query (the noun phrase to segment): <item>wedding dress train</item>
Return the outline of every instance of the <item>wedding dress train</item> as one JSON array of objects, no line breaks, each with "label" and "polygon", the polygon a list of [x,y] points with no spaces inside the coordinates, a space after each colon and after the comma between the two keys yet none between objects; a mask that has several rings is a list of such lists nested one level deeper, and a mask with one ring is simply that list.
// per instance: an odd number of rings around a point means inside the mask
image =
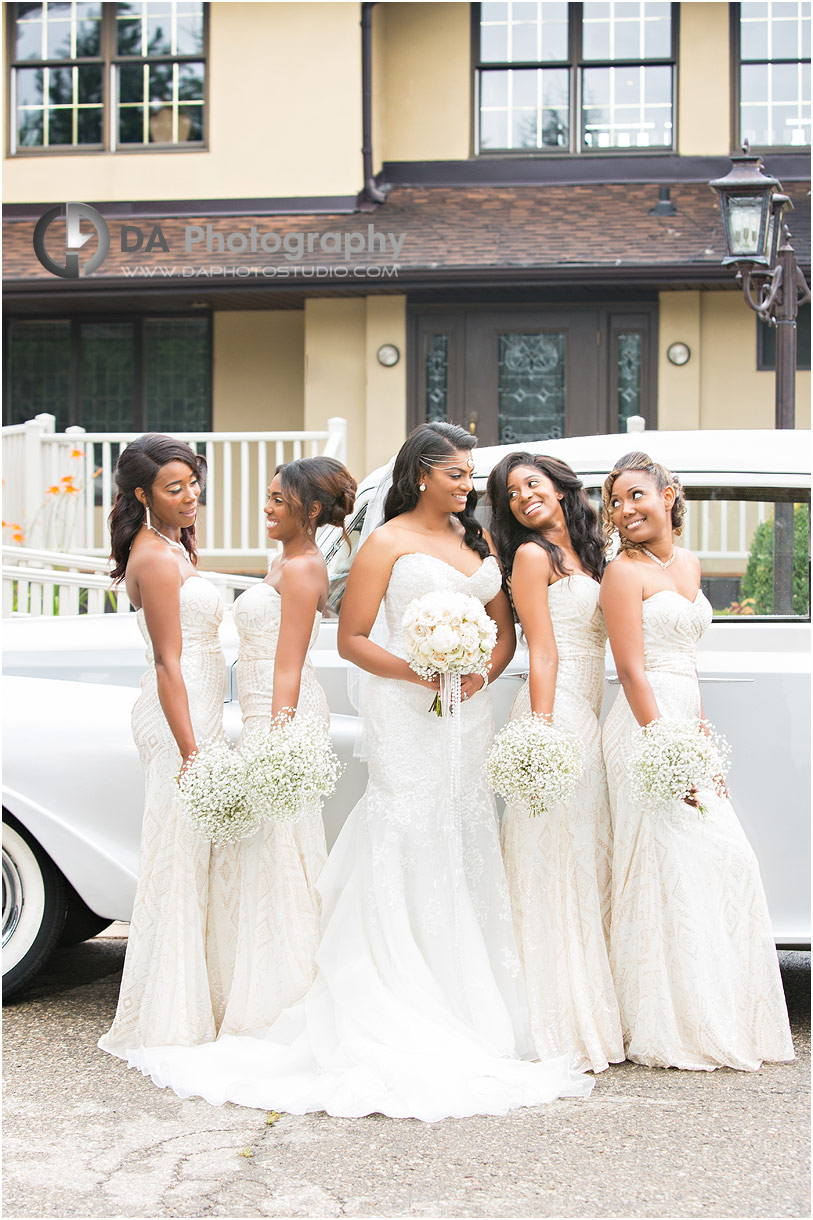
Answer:
[{"label": "wedding dress train", "polygon": [[[285,1010],[269,1030],[256,1036],[226,1036],[207,1046],[148,1048],[130,1056],[130,1063],[182,1096],[201,1095],[214,1104],[227,1102],[296,1113],[320,1111],[349,1117],[375,1113],[434,1121],[451,1115],[494,1114],[567,1096],[587,1096],[594,1082],[573,1068],[568,1057],[533,1063],[522,1060],[534,1054],[492,799],[482,778],[482,762],[493,732],[490,694],[481,690],[460,708],[463,751],[462,799],[453,807],[443,738],[449,726],[429,711],[432,693],[416,684],[370,677],[364,699],[370,780],[365,794],[347,820],[318,882],[322,903],[322,939],[317,955],[317,977],[302,1001]],[[384,601],[391,650],[404,656],[401,622],[412,598],[435,589],[459,590],[488,603],[500,590],[500,569],[490,557],[469,577],[432,555],[404,554],[394,564]]]}]

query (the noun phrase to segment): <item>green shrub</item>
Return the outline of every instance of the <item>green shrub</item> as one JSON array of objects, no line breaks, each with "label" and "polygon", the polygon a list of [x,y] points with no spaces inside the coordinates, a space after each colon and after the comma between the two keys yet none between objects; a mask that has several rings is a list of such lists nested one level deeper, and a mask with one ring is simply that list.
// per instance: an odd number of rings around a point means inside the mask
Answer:
[{"label": "green shrub", "polygon": [[[754,599],[754,613],[764,615],[774,612],[773,575],[774,522],[772,517],[759,525],[754,533],[747,567],[742,580],[741,597]],[[808,613],[809,597],[809,514],[807,504],[796,504],[794,508],[793,553],[793,591],[792,602],[794,615],[804,616]]]}]

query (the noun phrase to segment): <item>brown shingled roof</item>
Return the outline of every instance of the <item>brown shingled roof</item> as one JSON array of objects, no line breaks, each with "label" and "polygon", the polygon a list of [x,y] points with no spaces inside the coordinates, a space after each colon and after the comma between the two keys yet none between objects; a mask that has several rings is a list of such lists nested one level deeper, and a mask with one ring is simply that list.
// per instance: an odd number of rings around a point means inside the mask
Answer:
[{"label": "brown shingled roof", "polygon": [[[110,217],[111,249],[102,266],[83,283],[98,286],[119,282],[137,266],[156,268],[156,278],[138,276],[127,281],[132,289],[184,281],[183,268],[227,268],[224,278],[235,284],[247,284],[259,267],[328,269],[321,284],[337,282],[337,268],[394,263],[390,245],[386,254],[357,254],[348,260],[342,251],[321,250],[320,239],[328,233],[366,237],[371,224],[378,234],[404,235],[398,258],[399,279],[419,274],[424,282],[438,282],[455,273],[492,271],[503,278],[515,272],[617,269],[619,273],[653,269],[677,275],[688,268],[707,267],[710,276],[732,274],[719,266],[723,256],[722,225],[717,198],[705,183],[675,183],[670,188],[676,216],[652,215],[651,210],[658,198],[658,184],[446,187],[397,187],[375,213],[197,217],[191,202],[188,216],[164,220]],[[208,252],[198,244],[189,254],[185,250],[185,228],[190,225],[211,225],[213,233],[248,232],[254,225],[260,234],[315,234],[312,252],[291,260],[280,253]],[[34,219],[4,221],[3,273],[8,287],[48,283],[56,289],[55,279],[36,259],[32,244]],[[808,184],[793,183],[788,190],[798,211],[790,215],[793,243],[801,262],[810,263]],[[170,250],[155,248],[148,253],[121,252],[121,225],[135,223],[148,235],[157,222]],[[55,222],[48,234],[55,258],[64,257],[64,222]],[[264,287],[283,287],[281,282],[265,278]],[[77,281],[59,281],[65,287],[78,287]],[[376,281],[370,279],[367,290],[375,290]],[[93,237],[86,250],[96,249]],[[286,283],[295,282],[295,270]]]}]

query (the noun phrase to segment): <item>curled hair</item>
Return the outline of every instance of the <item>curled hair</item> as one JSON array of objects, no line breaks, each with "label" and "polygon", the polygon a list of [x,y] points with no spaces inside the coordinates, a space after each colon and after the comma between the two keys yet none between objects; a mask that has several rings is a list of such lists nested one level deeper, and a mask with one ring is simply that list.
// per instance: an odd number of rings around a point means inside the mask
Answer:
[{"label": "curled hair", "polygon": [[[349,541],[344,530],[345,519],[353,510],[357,486],[356,481],[342,463],[330,457],[319,456],[313,458],[299,459],[278,466],[275,472],[280,475],[282,492],[299,520],[304,533],[309,533],[312,523],[316,529],[324,525],[334,525],[341,526],[345,540]],[[321,508],[314,523],[310,520],[310,511],[317,502]]]},{"label": "curled hair", "polygon": [[[621,457],[605,480],[602,489],[602,528],[609,541],[617,531],[612,520],[610,504],[615,483],[622,473],[630,471],[642,472],[651,478],[660,493],[670,486],[675,491],[675,498],[671,511],[672,534],[679,537],[683,528],[686,503],[683,487],[677,476],[643,452],[635,451]],[[640,550],[640,545],[620,535],[620,549],[627,552],[634,552]]]},{"label": "curled hair", "polygon": [[535,542],[548,554],[553,572],[560,577],[566,577],[565,559],[561,548],[540,532],[529,528],[518,521],[511,510],[508,492],[508,477],[519,466],[534,468],[549,478],[561,496],[561,506],[572,546],[584,570],[597,580],[601,579],[605,563],[604,554],[605,546],[596,512],[585,491],[582,483],[567,464],[555,458],[523,452],[514,452],[503,458],[493,469],[488,479],[487,492],[492,509],[492,534],[506,579],[510,581],[516,550],[525,542]]},{"label": "curled hair", "polygon": [[[384,520],[388,521],[415,508],[419,499],[419,485],[426,472],[435,464],[451,457],[458,451],[471,451],[476,444],[476,437],[463,428],[453,424],[440,421],[420,425],[411,432],[397,454],[393,467],[392,484],[384,504]],[[481,523],[475,517],[477,502],[477,492],[473,488],[468,496],[465,508],[455,515],[464,527],[464,544],[484,559],[490,554]]]},{"label": "curled hair", "polygon": [[[172,461],[180,461],[189,467],[199,480],[202,488],[205,482],[206,462],[185,443],[165,434],[147,433],[128,444],[120,453],[114,473],[117,491],[108,520],[111,537],[111,556],[116,563],[111,574],[114,581],[119,582],[124,577],[133,539],[146,519],[145,506],[135,497],[135,488],[141,488],[146,494],[148,505],[152,504],[151,490],[156,477],[162,468]],[[195,524],[181,529],[181,542],[186,549],[193,564],[198,563]]]}]

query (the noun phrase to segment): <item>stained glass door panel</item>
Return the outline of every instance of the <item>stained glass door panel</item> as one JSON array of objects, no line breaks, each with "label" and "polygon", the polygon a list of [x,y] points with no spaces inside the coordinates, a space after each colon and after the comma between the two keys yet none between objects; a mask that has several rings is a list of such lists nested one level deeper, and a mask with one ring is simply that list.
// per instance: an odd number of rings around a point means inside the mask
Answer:
[{"label": "stained glass door panel", "polygon": [[467,320],[465,415],[476,422],[476,432],[482,444],[517,444],[602,431],[599,371],[598,319],[594,310],[566,313],[552,310],[544,315],[536,311],[480,314]]},{"label": "stained glass door panel", "polygon": [[503,333],[498,336],[497,366],[498,370],[498,440],[502,445],[559,437],[565,434],[566,337],[564,333],[533,334]]}]

